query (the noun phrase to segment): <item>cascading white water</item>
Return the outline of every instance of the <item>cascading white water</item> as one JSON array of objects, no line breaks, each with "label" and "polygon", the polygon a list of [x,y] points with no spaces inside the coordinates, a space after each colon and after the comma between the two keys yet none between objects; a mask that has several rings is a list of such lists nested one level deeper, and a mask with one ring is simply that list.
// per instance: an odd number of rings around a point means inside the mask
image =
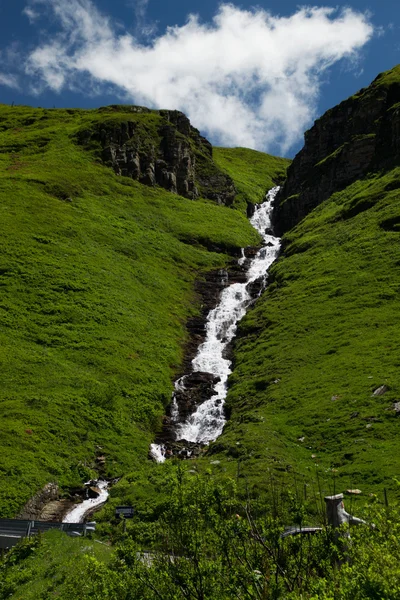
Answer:
[{"label": "cascading white water", "polygon": [[[185,388],[185,384],[186,374],[178,379],[174,383],[174,391],[171,397],[171,404],[170,413],[171,421],[175,423],[179,420],[179,411],[177,402],[176,397],[176,392],[183,391]],[[166,458],[165,456],[166,448],[163,444],[158,444],[152,443],[150,446],[150,454],[155,461],[159,463],[165,462]]]},{"label": "cascading white water", "polygon": [[[99,497],[85,500],[79,504],[72,508],[72,510],[65,515],[63,519],[63,523],[79,523],[83,521],[87,513],[100,506],[105,503],[109,495],[108,490],[108,481],[97,481],[96,484],[100,491]],[[89,485],[88,483],[84,485]]]},{"label": "cascading white water", "polygon": [[[268,269],[274,261],[280,248],[280,239],[270,235],[272,204],[280,187],[275,187],[268,192],[264,203],[257,205],[253,216],[249,221],[263,237],[264,245],[251,262],[246,275],[246,283],[234,283],[223,290],[219,303],[215,309],[211,310],[207,318],[205,342],[199,346],[197,355],[192,362],[193,372],[199,371],[209,373],[221,379],[214,387],[215,395],[210,399],[201,404],[193,414],[183,423],[176,426],[176,439],[192,442],[200,442],[207,443],[216,439],[222,432],[225,422],[223,406],[227,391],[227,383],[228,377],[231,372],[231,362],[224,357],[224,351],[235,335],[238,323],[245,314],[252,299],[248,289],[248,285],[262,278],[264,287],[267,277]],[[164,449],[162,445],[151,444],[151,453],[153,458],[159,462],[165,462]],[[184,378],[180,378],[175,384],[175,389],[184,388],[185,384]],[[173,395],[173,418],[177,420],[177,406]],[[239,261],[242,265],[244,261],[244,252]]]},{"label": "cascading white water", "polygon": [[150,454],[151,456],[156,462],[161,463],[165,462],[166,458],[165,453],[166,449],[164,445],[162,444],[158,444],[152,443],[150,446]]}]

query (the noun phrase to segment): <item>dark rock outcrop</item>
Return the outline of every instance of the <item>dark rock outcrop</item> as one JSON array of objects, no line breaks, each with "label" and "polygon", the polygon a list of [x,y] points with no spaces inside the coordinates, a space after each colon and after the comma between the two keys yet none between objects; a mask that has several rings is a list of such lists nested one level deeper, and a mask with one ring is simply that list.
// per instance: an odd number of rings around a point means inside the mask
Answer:
[{"label": "dark rock outcrop", "polygon": [[22,519],[30,519],[34,520],[39,518],[46,505],[59,499],[59,486],[55,483],[48,483],[27,502],[22,510],[18,515],[17,518]]},{"label": "dark rock outcrop", "polygon": [[298,153],[287,171],[287,179],[277,198],[273,219],[276,234],[281,235],[296,225],[312,210],[335,192],[339,191],[371,171],[388,168],[400,163],[400,65],[393,70],[378,76],[371,85],[324,114],[305,135],[305,144],[302,150]]},{"label": "dark rock outcrop", "polygon": [[197,408],[202,403],[212,398],[212,396],[216,394],[214,387],[220,380],[220,378],[205,372],[193,372],[185,377],[185,388],[175,391],[175,396],[179,409],[180,420],[185,421]]},{"label": "dark rock outcrop", "polygon": [[[81,130],[77,136],[78,143],[96,152],[104,164],[114,169],[117,174],[131,178],[149,186],[158,185],[169,191],[194,200],[200,196],[212,199],[220,204],[231,205],[237,193],[232,179],[217,168],[212,159],[212,146],[190,123],[189,119],[182,112],[165,110],[153,111],[140,107],[104,107],[103,111],[132,112],[132,118],[128,120],[110,120],[106,118],[89,129]],[[142,115],[149,115],[148,121]]]},{"label": "dark rock outcrop", "polygon": [[[191,459],[199,457],[204,452],[207,447],[205,443],[190,442],[186,440],[173,441],[172,437],[171,439],[164,444],[163,449],[163,453],[166,459],[174,458],[178,458],[183,460],[187,459]],[[153,456],[149,452],[149,458],[153,460]]]},{"label": "dark rock outcrop", "polygon": [[60,492],[57,484],[53,483],[48,483],[27,502],[22,510],[17,516],[18,519],[27,519],[44,521],[48,522],[61,521],[64,516],[73,506],[73,502],[71,499],[59,498]]}]

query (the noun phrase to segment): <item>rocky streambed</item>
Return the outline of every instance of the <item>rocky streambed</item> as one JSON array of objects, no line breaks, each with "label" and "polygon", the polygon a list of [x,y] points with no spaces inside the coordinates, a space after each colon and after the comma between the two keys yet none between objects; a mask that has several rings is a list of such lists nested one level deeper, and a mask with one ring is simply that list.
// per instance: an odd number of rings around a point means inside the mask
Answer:
[{"label": "rocky streambed", "polygon": [[110,481],[101,478],[86,482],[82,487],[71,489],[67,498],[61,498],[60,490],[57,484],[53,483],[48,483],[36,494],[28,501],[20,513],[17,518],[35,520],[49,522],[56,522],[75,523],[84,522],[91,514],[105,503],[108,497],[108,488],[116,481]]},{"label": "rocky streambed", "polygon": [[233,273],[221,270],[214,288],[218,297],[216,304],[208,313],[204,322],[199,319],[192,336],[192,345],[189,349],[190,361],[186,361],[187,373],[176,380],[170,406],[164,419],[163,429],[150,448],[150,457],[159,462],[163,462],[168,458],[175,456],[186,458],[198,456],[209,442],[214,441],[222,432],[225,422],[224,404],[227,393],[227,382],[231,371],[230,348],[236,333],[237,325],[255,299],[260,295],[267,283],[268,271],[278,254],[280,246],[280,239],[274,236],[271,227],[271,217],[274,200],[280,188],[276,187],[268,192],[265,202],[256,206],[250,222],[263,237],[263,247],[259,249],[244,249]]}]

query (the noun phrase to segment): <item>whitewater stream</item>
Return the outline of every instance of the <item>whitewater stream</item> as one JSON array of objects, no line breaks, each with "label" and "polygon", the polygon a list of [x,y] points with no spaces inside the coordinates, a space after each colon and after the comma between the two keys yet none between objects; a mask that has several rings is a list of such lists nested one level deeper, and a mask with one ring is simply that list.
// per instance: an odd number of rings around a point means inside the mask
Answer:
[{"label": "whitewater stream", "polygon": [[[84,522],[86,515],[99,507],[106,502],[109,494],[108,491],[108,481],[97,480],[94,485],[99,489],[100,493],[97,498],[88,498],[75,506],[64,516],[63,521],[65,523],[79,523]],[[91,482],[87,482],[87,486],[91,484]]]},{"label": "whitewater stream", "polygon": [[[247,271],[245,283],[234,283],[223,290],[218,304],[207,316],[205,341],[199,346],[197,354],[192,362],[192,371],[208,373],[220,378],[214,387],[215,394],[208,400],[199,405],[195,411],[184,422],[180,422],[178,404],[173,393],[171,407],[171,420],[175,424],[176,440],[183,440],[196,443],[208,443],[218,438],[221,434],[225,423],[224,404],[227,393],[227,383],[231,370],[231,361],[225,358],[225,351],[235,336],[238,322],[242,319],[252,301],[249,289],[251,283],[262,281],[261,292],[265,287],[269,268],[276,258],[280,247],[280,239],[271,235],[271,216],[274,199],[280,187],[274,187],[267,193],[265,202],[257,206],[250,222],[263,238],[263,246],[251,261]],[[162,444],[152,444],[149,451],[156,462],[165,462],[166,447]],[[174,383],[175,391],[185,389],[185,375]],[[243,264],[246,260],[243,249],[239,264]]]}]

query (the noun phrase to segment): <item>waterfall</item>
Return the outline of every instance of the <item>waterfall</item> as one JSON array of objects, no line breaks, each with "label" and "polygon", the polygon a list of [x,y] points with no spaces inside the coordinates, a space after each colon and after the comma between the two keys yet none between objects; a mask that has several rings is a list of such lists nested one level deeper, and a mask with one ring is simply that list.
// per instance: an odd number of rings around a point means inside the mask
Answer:
[{"label": "waterfall", "polygon": [[[214,387],[214,394],[211,399],[204,401],[183,423],[179,423],[178,407],[173,393],[171,415],[176,425],[176,439],[199,443],[208,443],[215,440],[222,432],[225,422],[223,405],[227,394],[227,383],[231,370],[231,361],[225,358],[225,350],[236,334],[237,324],[245,314],[252,300],[249,290],[250,284],[261,280],[261,291],[265,287],[269,268],[277,256],[280,246],[280,239],[271,235],[271,216],[274,199],[280,187],[275,187],[267,193],[265,202],[256,206],[255,211],[250,221],[253,226],[263,237],[263,246],[251,261],[247,271],[245,283],[234,283],[223,290],[218,305],[208,314],[206,326],[206,339],[199,347],[197,354],[192,362],[192,371],[209,373],[219,378]],[[150,452],[154,459],[162,463],[165,459],[165,446],[158,444],[151,444]],[[181,377],[175,384],[175,391],[185,387],[185,377]],[[238,263],[245,263],[244,250]]]},{"label": "waterfall", "polygon": [[79,523],[83,522],[86,515],[89,512],[105,503],[108,497],[108,481],[98,480],[94,482],[89,482],[84,485],[88,486],[94,483],[100,492],[98,497],[85,500],[71,509],[63,518],[63,523]]}]

